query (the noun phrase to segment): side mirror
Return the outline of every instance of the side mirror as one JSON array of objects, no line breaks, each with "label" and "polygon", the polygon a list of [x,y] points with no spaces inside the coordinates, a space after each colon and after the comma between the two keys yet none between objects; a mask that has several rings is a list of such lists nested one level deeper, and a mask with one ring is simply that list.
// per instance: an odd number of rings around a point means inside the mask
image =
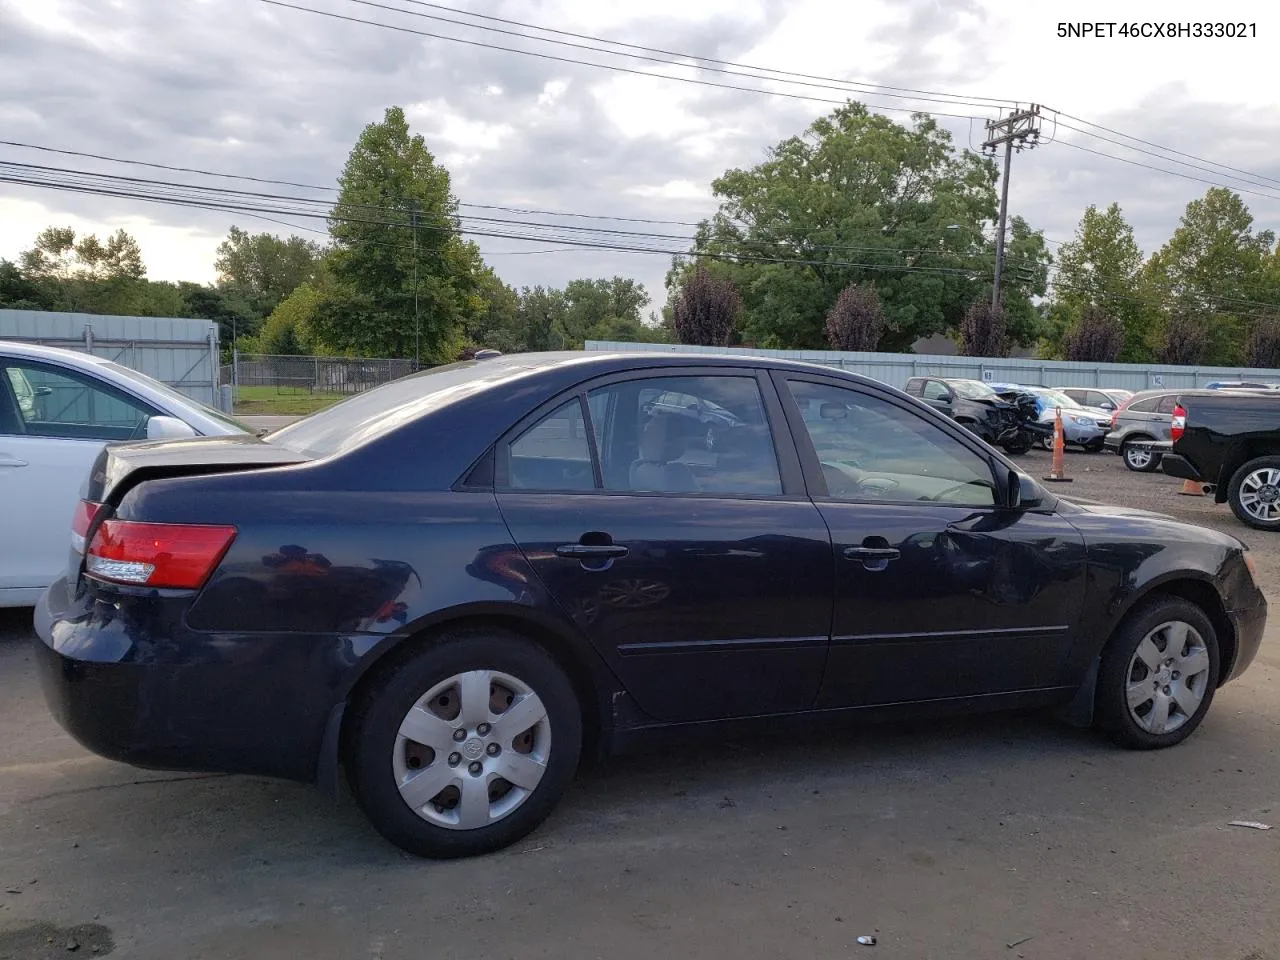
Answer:
[{"label": "side mirror", "polygon": [[193,438],[197,436],[196,431],[187,423],[177,418],[165,416],[152,416],[147,423],[147,440],[163,440]]},{"label": "side mirror", "polygon": [[1041,505],[1044,499],[1044,493],[1034,479],[1028,475],[1013,470],[1008,473],[1006,501],[1007,506],[1013,509],[1029,510]]},{"label": "side mirror", "polygon": [[34,396],[39,397],[47,397],[52,395],[53,389],[47,386],[39,386],[34,388]]}]

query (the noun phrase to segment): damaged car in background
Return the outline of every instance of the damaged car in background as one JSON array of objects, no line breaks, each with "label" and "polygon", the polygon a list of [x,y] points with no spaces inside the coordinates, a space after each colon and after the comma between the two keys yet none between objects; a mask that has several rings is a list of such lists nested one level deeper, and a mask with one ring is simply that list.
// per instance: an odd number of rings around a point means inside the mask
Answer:
[{"label": "damaged car in background", "polygon": [[1036,397],[1022,388],[1012,388],[1001,391],[979,380],[924,377],[913,377],[906,384],[905,391],[948,416],[990,444],[1003,448],[1008,454],[1017,455],[1027,452],[1033,444],[1053,435],[1053,427],[1040,422]]}]

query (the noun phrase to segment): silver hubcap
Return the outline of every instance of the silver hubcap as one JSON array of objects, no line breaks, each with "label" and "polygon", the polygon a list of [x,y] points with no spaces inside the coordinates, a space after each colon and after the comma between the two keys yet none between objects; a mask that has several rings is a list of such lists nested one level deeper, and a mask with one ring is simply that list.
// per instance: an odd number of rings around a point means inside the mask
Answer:
[{"label": "silver hubcap", "polygon": [[1254,471],[1247,475],[1242,482],[1239,491],[1239,500],[1242,508],[1252,516],[1261,521],[1272,522],[1280,520],[1280,468],[1263,468]]},{"label": "silver hubcap", "polygon": [[1194,715],[1202,702],[1207,689],[1210,663],[1207,648],[1201,635],[1189,624],[1179,621],[1163,623],[1147,634],[1138,646],[1128,668],[1126,698],[1130,714],[1142,729],[1156,735],[1168,733],[1178,729]]},{"label": "silver hubcap", "polygon": [[410,709],[401,722],[394,748],[393,768],[401,798],[423,819],[449,829],[469,830],[484,827],[509,815],[532,795],[545,772],[551,748],[551,729],[546,709],[538,696],[518,678],[498,672],[481,670],[458,674],[436,685]]},{"label": "silver hubcap", "polygon": [[1130,465],[1141,468],[1150,465],[1152,458],[1152,452],[1140,448],[1130,447],[1126,449],[1125,456]]}]

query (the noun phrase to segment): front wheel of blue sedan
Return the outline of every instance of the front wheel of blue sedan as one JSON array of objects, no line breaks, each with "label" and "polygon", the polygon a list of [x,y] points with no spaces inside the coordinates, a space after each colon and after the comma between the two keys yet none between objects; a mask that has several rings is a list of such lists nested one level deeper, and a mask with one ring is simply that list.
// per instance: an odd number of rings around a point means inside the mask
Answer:
[{"label": "front wheel of blue sedan", "polygon": [[413,854],[435,858],[465,857],[500,850],[531,832],[549,815],[574,775],[582,745],[581,711],[571,683],[549,654],[533,643],[505,631],[469,629],[441,636],[388,664],[355,705],[347,733],[348,776],[357,800],[376,829],[395,845]]}]

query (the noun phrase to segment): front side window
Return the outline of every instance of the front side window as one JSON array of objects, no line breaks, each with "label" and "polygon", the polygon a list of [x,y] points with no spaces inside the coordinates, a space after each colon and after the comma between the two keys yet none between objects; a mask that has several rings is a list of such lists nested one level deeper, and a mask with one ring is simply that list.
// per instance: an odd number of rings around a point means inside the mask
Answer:
[{"label": "front side window", "polygon": [[1159,398],[1148,398],[1132,404],[1127,408],[1129,411],[1145,413],[1151,413],[1156,412],[1156,406]]},{"label": "front side window", "polygon": [[807,433],[813,443],[831,499],[853,501],[921,501],[990,508],[999,502],[990,463],[928,420],[887,401],[862,392],[826,384],[789,380],[790,392],[798,404]]},{"label": "front side window", "polygon": [[601,474],[605,490],[645,493],[701,493],[728,496],[771,496],[783,493],[779,466],[758,383],[753,376],[712,376],[662,377],[621,381],[590,391],[588,397],[600,458]]},{"label": "front side window", "polygon": [[949,391],[946,385],[939,381],[928,381],[925,386],[923,395],[925,399],[934,400],[946,400],[949,396]]},{"label": "front side window", "polygon": [[82,373],[35,362],[10,361],[4,372],[16,399],[21,431],[25,436],[80,440],[125,441],[145,438],[147,421],[157,412],[142,402]]}]

